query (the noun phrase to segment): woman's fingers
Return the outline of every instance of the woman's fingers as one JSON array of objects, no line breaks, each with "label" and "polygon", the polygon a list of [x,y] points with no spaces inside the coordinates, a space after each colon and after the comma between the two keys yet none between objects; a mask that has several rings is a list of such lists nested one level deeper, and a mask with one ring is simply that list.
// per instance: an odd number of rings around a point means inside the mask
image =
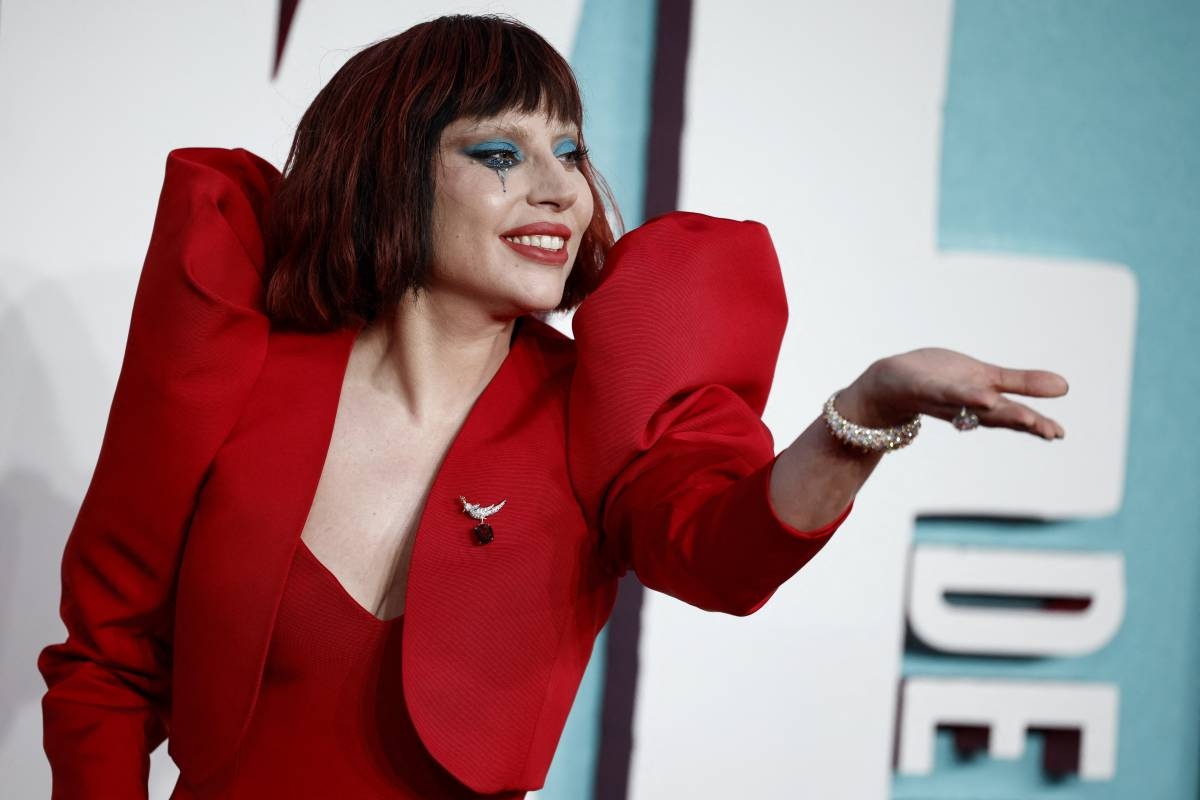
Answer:
[{"label": "woman's fingers", "polygon": [[987,363],[945,348],[922,348],[876,361],[864,376],[868,394],[877,407],[899,414],[923,413],[950,421],[965,407],[978,416],[982,425],[1030,432],[1048,439],[1062,438],[1066,433],[1061,425],[1031,408],[1010,398],[1006,394],[1050,398],[1065,395],[1069,389],[1066,379],[1059,374],[1045,370],[1014,369]]},{"label": "woman's fingers", "polygon": [[990,427],[1002,427],[1032,433],[1047,439],[1063,438],[1066,430],[1054,420],[1038,412],[1026,405],[1001,396],[1000,401],[992,408],[986,409],[968,404],[952,405],[938,404],[932,415],[950,422],[960,411],[963,405],[978,416],[981,424]]},{"label": "woman's fingers", "polygon": [[[994,427],[1003,427],[1030,432],[1048,439],[1060,438],[1065,433],[1058,423],[1024,404],[1004,397],[999,406],[980,415],[981,423]],[[984,420],[985,414],[988,418],[985,424]]]},{"label": "woman's fingers", "polygon": [[1036,397],[1058,397],[1066,394],[1069,388],[1067,381],[1059,374],[1043,370],[1025,370],[1006,368],[993,365],[989,365],[993,387],[1000,391]]}]

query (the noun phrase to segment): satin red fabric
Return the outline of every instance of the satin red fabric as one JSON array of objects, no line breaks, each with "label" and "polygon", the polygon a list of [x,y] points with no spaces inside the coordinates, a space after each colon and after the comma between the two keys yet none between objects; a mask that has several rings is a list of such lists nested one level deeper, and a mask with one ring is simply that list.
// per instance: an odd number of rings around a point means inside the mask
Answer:
[{"label": "satin red fabric", "polygon": [[[436,762],[477,793],[540,789],[596,638],[611,611],[618,575],[632,568],[644,584],[706,610],[751,614],[822,548],[852,508],[816,531],[798,531],[779,519],[768,498],[774,440],[761,420],[788,315],[782,279],[769,235],[763,225],[674,211],[624,235],[610,254],[603,283],[575,312],[572,340],[532,315],[519,318],[509,354],[473,407],[440,467],[419,520],[408,583],[400,670],[414,729]],[[42,650],[44,741],[58,798],[145,797],[149,752],[164,740],[190,785],[203,787],[234,760],[253,714],[284,588],[328,447],[355,327],[314,336],[272,328],[263,308],[261,220],[279,175],[271,165],[243,149],[191,148],[170,153],[155,226],[137,292],[124,359],[96,469],[63,554],[61,615],[69,637]],[[458,496],[480,503],[508,502],[494,518],[495,541],[478,546]]]}]

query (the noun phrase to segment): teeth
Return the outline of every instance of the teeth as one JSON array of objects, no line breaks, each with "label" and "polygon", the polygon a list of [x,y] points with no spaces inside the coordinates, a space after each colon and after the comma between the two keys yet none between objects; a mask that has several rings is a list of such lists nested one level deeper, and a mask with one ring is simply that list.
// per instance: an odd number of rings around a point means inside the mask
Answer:
[{"label": "teeth", "polygon": [[564,245],[564,241],[563,237],[538,235],[536,236],[520,236],[516,237],[506,236],[504,237],[507,241],[554,251],[562,249]]}]

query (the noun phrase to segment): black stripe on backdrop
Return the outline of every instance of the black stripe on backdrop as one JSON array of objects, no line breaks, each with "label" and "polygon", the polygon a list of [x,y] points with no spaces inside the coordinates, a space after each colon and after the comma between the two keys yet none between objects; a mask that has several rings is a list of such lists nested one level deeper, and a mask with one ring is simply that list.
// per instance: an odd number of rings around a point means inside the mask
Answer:
[{"label": "black stripe on backdrop", "polygon": [[295,13],[299,4],[299,0],[280,0],[278,10],[277,32],[275,54],[272,71],[272,79],[277,78],[287,40]]},{"label": "black stripe on backdrop", "polygon": [[[692,10],[692,0],[658,0],[651,98],[652,105],[647,146],[647,162],[643,217],[647,219],[677,209],[686,78]],[[599,750],[593,800],[626,800],[633,743],[633,717],[638,668],[638,649],[640,634],[640,616],[644,589],[631,572],[621,579],[613,614],[609,621]]]}]

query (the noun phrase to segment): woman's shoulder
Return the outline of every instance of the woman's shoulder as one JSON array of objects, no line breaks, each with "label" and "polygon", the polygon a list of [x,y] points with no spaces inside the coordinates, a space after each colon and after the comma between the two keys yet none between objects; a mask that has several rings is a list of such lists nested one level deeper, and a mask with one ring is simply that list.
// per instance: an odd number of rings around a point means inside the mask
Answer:
[{"label": "woman's shoulder", "polygon": [[189,176],[202,180],[206,179],[220,183],[230,183],[250,189],[277,181],[280,176],[279,170],[264,158],[244,148],[201,147],[197,146],[171,149],[166,159],[168,169],[185,170]]},{"label": "woman's shoulder", "polygon": [[759,411],[763,410],[789,312],[779,261],[768,228],[758,221],[741,221],[691,212],[675,211],[655,217],[620,238],[609,255],[599,287],[580,304],[571,323],[585,387],[590,392],[637,390],[644,404],[654,405],[682,390],[714,382],[734,386]]},{"label": "woman's shoulder", "polygon": [[527,349],[536,354],[537,369],[542,371],[543,386],[558,385],[565,386],[575,366],[577,358],[577,350],[575,341],[549,321],[547,315],[532,313],[522,317],[520,323],[522,327],[519,335],[525,341]]},{"label": "woman's shoulder", "polygon": [[759,429],[789,314],[780,267],[768,229],[760,223],[678,211],[656,217],[622,237],[611,251],[600,286],[581,303],[572,321],[577,361],[572,380],[569,409],[572,474],[590,518],[594,519],[604,493],[615,476],[675,425],[712,426],[699,417],[733,419],[752,432],[754,459],[765,454]]},{"label": "woman's shoulder", "polygon": [[144,386],[157,385],[162,395],[180,399],[195,391],[198,401],[229,408],[236,407],[244,398],[265,357],[269,323],[265,310],[264,257],[260,220],[272,190],[273,166],[243,149],[185,148],[169,152],[152,232],[135,295],[124,368]]},{"label": "woman's shoulder", "polygon": [[744,247],[765,248],[775,256],[768,228],[757,220],[740,220],[690,211],[676,210],[654,216],[621,237],[614,246],[611,256],[617,257],[617,263],[606,266],[606,271],[615,272],[611,267],[620,265],[620,258],[625,250],[643,247],[667,247],[669,254],[692,251],[697,248],[709,249],[714,248],[724,252],[726,248]]}]

